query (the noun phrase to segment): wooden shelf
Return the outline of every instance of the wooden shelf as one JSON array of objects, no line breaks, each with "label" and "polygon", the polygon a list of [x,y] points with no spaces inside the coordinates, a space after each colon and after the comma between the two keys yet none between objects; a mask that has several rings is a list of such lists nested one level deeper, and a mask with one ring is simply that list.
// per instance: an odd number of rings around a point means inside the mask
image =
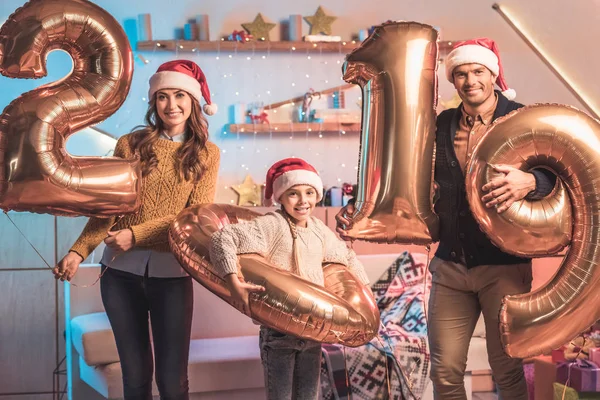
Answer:
[{"label": "wooden shelf", "polygon": [[[221,52],[225,51],[250,52],[265,52],[267,51],[280,53],[291,52],[304,54],[308,51],[314,52],[335,53],[341,53],[345,54],[358,47],[362,42],[356,41],[328,42],[321,42],[317,43],[300,41],[250,41],[246,43],[230,41],[197,41],[175,40],[159,40],[155,41],[143,41],[137,42],[137,51],[169,51],[190,52],[200,51],[201,52]],[[452,42],[439,42],[440,57],[447,54],[452,46]]]},{"label": "wooden shelf", "polygon": [[262,133],[302,133],[311,132],[315,134],[329,132],[333,132],[346,134],[351,133],[356,133],[360,132],[360,123],[334,123],[289,123],[257,124],[232,124],[228,125],[228,131],[232,133]]}]

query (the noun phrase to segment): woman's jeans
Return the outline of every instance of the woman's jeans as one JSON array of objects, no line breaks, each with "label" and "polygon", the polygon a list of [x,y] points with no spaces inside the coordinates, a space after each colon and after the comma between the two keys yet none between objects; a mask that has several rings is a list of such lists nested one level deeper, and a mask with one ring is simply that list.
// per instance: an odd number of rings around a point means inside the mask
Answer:
[{"label": "woman's jeans", "polygon": [[125,400],[152,400],[153,355],[150,341],[149,318],[151,322],[156,370],[156,380],[161,399],[168,400],[185,400],[189,399],[187,374],[193,309],[193,287],[191,277],[171,278],[154,278],[132,274],[127,272],[102,266],[103,274],[101,280],[101,293],[104,306],[114,333],[122,370]]}]

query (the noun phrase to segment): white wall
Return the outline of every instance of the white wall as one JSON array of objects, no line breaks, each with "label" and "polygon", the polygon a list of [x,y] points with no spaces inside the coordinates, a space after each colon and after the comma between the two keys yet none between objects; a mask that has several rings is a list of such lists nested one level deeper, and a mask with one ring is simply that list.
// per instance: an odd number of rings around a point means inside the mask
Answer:
[{"label": "white wall", "polygon": [[[236,102],[263,101],[267,104],[303,94],[308,88],[323,89],[341,83],[341,64],[344,54],[313,55],[309,61],[305,54],[272,54],[263,60],[258,52],[248,61],[248,53],[221,54],[218,61],[215,54],[143,52],[150,64],[136,62],[134,80],[128,99],[118,112],[98,126],[119,137],[143,121],[147,81],[160,63],[176,57],[193,59],[203,68],[207,76],[214,101],[220,108],[219,114],[210,118],[210,138],[223,150],[218,201],[227,202],[235,198],[235,194],[224,186],[240,183],[247,172],[262,183],[267,166],[280,158],[295,155],[305,158],[319,169],[327,187],[336,184],[338,179],[355,183],[358,152],[358,135],[328,135],[319,140],[314,134],[295,134],[290,141],[289,134],[259,135],[223,135],[223,128],[229,121],[229,107]],[[339,17],[333,25],[334,33],[348,39],[359,30],[389,19],[421,21],[439,27],[445,41],[484,36],[493,37],[499,43],[508,84],[517,91],[517,99],[523,103],[556,102],[582,107],[570,93],[492,8],[492,0],[411,0],[407,1],[373,0],[369,6],[366,1],[351,0],[322,2],[314,0],[293,3],[269,0],[244,1],[238,0],[181,0],[175,3],[139,0],[95,0],[121,23],[142,13],[151,13],[154,39],[172,39],[175,30],[197,14],[210,14],[211,40],[240,28],[240,23],[252,21],[258,11],[275,23],[287,19],[290,14],[312,15],[321,3],[329,14]],[[577,1],[569,4],[559,0],[506,0],[502,4],[511,10],[568,74],[597,102],[600,84],[595,78],[600,57],[595,50],[594,38],[600,37],[600,0]],[[17,82],[1,77],[3,88],[0,98],[0,106],[4,107],[17,95],[36,86],[39,82]],[[0,22],[22,4],[23,0],[3,0],[0,6]],[[447,100],[453,96],[453,88],[440,76],[440,95]],[[279,24],[272,32],[271,40],[279,40]],[[52,73],[65,65],[62,55]],[[309,32],[305,22],[304,31]]]}]

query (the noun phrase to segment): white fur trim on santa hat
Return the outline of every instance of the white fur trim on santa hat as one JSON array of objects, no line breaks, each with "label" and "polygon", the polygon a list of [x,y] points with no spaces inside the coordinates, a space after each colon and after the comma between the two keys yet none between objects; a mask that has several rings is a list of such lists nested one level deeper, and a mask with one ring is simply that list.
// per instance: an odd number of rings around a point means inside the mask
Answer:
[{"label": "white fur trim on santa hat", "polygon": [[516,97],[516,92],[514,89],[510,89],[510,88],[502,92],[502,94],[509,100],[514,100]]},{"label": "white fur trim on santa hat", "polygon": [[218,109],[217,105],[213,103],[214,104],[204,104],[203,108],[204,112],[208,115],[213,115],[217,113]]},{"label": "white fur trim on santa hat", "polygon": [[201,91],[200,83],[192,77],[181,72],[169,71],[162,71],[154,74],[150,79],[150,86],[148,95],[150,100],[156,92],[162,89],[177,89],[184,90],[192,96],[199,102],[201,102],[203,97]]},{"label": "white fur trim on santa hat", "polygon": [[317,192],[317,202],[323,198],[323,184],[321,178],[317,173],[303,169],[299,169],[286,172],[273,181],[273,199],[278,202],[283,193],[293,186],[300,185],[308,185],[313,187]]},{"label": "white fur trim on santa hat", "polygon": [[495,77],[499,75],[499,63],[498,58],[493,51],[479,45],[462,45],[450,52],[445,61],[446,71],[446,75],[449,82],[454,83],[453,72],[456,67],[466,64],[475,63],[483,65],[489,69]]}]

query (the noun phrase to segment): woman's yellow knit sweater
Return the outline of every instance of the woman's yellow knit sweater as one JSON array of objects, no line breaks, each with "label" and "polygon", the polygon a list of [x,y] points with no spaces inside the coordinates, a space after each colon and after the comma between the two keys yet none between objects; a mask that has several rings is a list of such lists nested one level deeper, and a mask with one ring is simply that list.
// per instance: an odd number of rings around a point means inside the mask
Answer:
[{"label": "woman's yellow knit sweater", "polygon": [[[201,178],[197,182],[189,181],[180,181],[176,167],[178,161],[177,156],[177,149],[183,144],[159,138],[153,147],[158,160],[158,167],[142,179],[141,192],[141,208],[134,214],[125,215],[116,222],[115,226],[111,229],[117,217],[103,218],[90,218],[80,236],[70,250],[75,252],[85,259],[107,236],[107,230],[117,231],[128,228],[132,230],[135,242],[134,246],[139,247],[151,248],[157,251],[169,251],[168,240],[168,229],[170,224],[181,210],[192,205],[213,202],[216,190],[216,184],[220,160],[220,150],[215,144],[208,142],[200,154],[205,170]],[[118,141],[113,155],[123,158],[133,158],[133,153],[129,144],[130,135],[124,135]]]}]

